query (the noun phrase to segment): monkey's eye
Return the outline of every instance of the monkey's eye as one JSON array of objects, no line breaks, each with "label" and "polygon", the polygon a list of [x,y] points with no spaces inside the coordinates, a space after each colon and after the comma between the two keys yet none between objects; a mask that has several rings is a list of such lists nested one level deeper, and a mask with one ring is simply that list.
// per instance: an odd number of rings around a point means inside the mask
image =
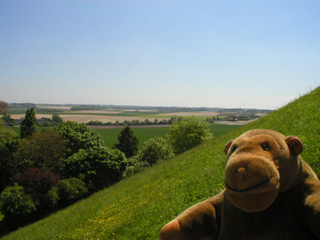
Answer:
[{"label": "monkey's eye", "polygon": [[235,144],[232,148],[231,153],[232,151],[232,153],[236,151],[237,147]]},{"label": "monkey's eye", "polygon": [[270,150],[270,148],[268,144],[267,143],[263,143],[261,146],[263,150],[268,151]]}]

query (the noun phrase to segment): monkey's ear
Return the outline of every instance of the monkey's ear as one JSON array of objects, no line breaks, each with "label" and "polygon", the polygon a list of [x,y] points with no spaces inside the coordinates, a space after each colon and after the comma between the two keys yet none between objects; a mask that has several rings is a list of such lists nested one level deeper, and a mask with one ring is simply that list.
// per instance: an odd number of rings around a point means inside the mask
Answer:
[{"label": "monkey's ear", "polygon": [[233,142],[233,140],[230,140],[225,146],[224,150],[225,154],[227,154],[231,145]]},{"label": "monkey's ear", "polygon": [[298,137],[294,136],[289,136],[285,138],[285,142],[286,142],[290,150],[293,154],[294,156],[298,156],[303,150],[303,144],[302,142]]}]

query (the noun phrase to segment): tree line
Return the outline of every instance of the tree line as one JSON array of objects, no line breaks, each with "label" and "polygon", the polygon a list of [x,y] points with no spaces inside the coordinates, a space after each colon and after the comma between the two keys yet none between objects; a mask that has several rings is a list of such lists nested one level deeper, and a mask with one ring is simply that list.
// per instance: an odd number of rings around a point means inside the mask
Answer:
[{"label": "tree line", "polygon": [[[86,125],[73,122],[63,122],[54,128],[43,131],[37,131],[37,124],[34,109],[32,108],[27,110],[25,117],[20,126],[20,137],[12,133],[1,136],[0,143],[0,211],[5,216],[1,224],[5,232],[38,219],[49,213],[66,206],[103,188],[111,185],[121,180],[128,164],[126,156],[120,150],[106,148],[102,139],[98,133],[92,130]],[[2,119],[2,129],[6,129]]]},{"label": "tree line", "polygon": [[32,108],[27,110],[25,117],[20,126],[20,136],[16,136],[13,132],[1,134],[7,130],[2,120],[0,126],[0,210],[4,217],[1,222],[2,232],[9,231],[15,228],[36,220],[52,212],[69,205],[99,190],[109,186],[119,181],[125,177],[139,172],[143,166],[150,166],[189,149],[212,137],[207,123],[193,119],[181,119],[174,121],[170,127],[170,132],[166,139],[159,137],[152,138],[145,142],[141,151],[137,151],[139,141],[130,126],[125,126],[118,136],[118,142],[112,149],[105,147],[102,139],[98,133],[91,129],[85,124],[79,124],[71,121],[61,122],[54,128],[38,132],[34,109]]},{"label": "tree line", "polygon": [[171,125],[174,121],[183,119],[180,117],[172,117],[169,119],[164,119],[158,120],[160,119],[155,119],[152,121],[148,119],[142,120],[126,120],[122,122],[118,121],[114,122],[106,122],[104,123],[100,121],[95,120],[95,121],[93,120],[87,123],[87,125],[104,125],[111,126],[109,125],[122,126],[130,126],[149,125]]}]

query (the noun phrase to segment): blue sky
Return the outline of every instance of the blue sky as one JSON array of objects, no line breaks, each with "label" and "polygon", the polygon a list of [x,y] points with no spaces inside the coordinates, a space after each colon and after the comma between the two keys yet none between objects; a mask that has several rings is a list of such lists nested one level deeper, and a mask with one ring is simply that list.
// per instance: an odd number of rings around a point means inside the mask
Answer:
[{"label": "blue sky", "polygon": [[0,101],[13,102],[95,104],[207,107],[222,107],[261,108],[276,109],[316,87],[320,85],[320,1],[268,1],[250,0],[224,1],[214,0],[210,1],[142,0],[115,1],[111,0],[70,0],[66,1],[52,0],[23,1],[0,0]]}]

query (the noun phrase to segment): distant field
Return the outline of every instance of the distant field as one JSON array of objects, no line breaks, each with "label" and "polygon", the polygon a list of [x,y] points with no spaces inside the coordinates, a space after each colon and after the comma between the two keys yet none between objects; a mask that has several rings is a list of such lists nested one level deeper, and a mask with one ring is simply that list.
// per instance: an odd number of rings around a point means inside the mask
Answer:
[{"label": "distant field", "polygon": [[[20,135],[20,127],[16,126],[14,127],[8,127],[8,128],[13,130],[14,131],[19,135]],[[37,130],[40,131],[44,131],[49,129],[53,129],[50,127],[38,127]]]},{"label": "distant field", "polygon": [[37,108],[44,109],[49,109],[64,110],[71,110],[71,106],[66,106],[62,105],[64,106],[56,105],[47,105],[49,106],[45,105],[38,105]]},{"label": "distant field", "polygon": [[[87,123],[91,121],[99,121],[104,123],[109,122],[115,123],[116,121],[123,122],[126,120],[128,121],[137,120],[143,121],[147,119],[153,122],[156,119],[161,120],[166,118],[162,117],[150,117],[130,116],[120,116],[116,114],[104,115],[100,115],[91,113],[91,114],[86,113],[84,114],[59,114],[60,117],[65,121],[72,121],[80,123]],[[36,118],[38,119],[43,118],[52,118],[52,114],[36,114]],[[26,114],[13,114],[12,113],[11,118],[15,119],[19,119],[23,118]]]},{"label": "distant field", "polygon": [[[133,131],[139,140],[138,149],[142,149],[143,143],[149,139],[156,136],[162,137],[166,138],[166,136],[170,131],[169,127],[154,127],[131,127]],[[120,133],[124,127],[119,128],[101,129],[93,129],[99,133],[104,141],[106,147],[112,148],[118,141],[117,137]],[[211,124],[210,129],[214,136],[214,137],[218,137],[241,126],[237,125],[227,125],[215,124]],[[20,127],[9,127],[12,129],[20,135]],[[43,127],[38,129],[41,130],[39,131],[48,129],[48,128]]]},{"label": "distant field", "polygon": [[117,114],[121,113],[121,111],[115,110],[84,110],[80,111],[72,111],[72,113],[88,114]]},{"label": "distant field", "polygon": [[[110,122],[113,123],[117,122],[131,121],[136,120],[143,121],[147,119],[152,122],[156,119],[160,121],[165,119],[169,119],[175,116],[178,117],[182,117],[186,118],[191,117],[195,119],[204,121],[208,118],[219,115],[221,113],[210,111],[188,112],[163,112],[151,110],[128,110],[118,109],[96,110],[81,110],[73,111],[68,108],[63,106],[61,108],[57,108],[60,106],[41,106],[41,109],[36,109],[36,118],[40,119],[43,118],[50,118],[51,120],[53,114],[57,114],[65,121],[72,121],[80,123],[87,123],[91,121],[98,121],[104,123]],[[12,118],[17,120],[23,118],[27,109],[21,108],[14,108],[10,110],[11,119]],[[225,122],[221,124],[231,124],[243,125],[248,123],[248,121],[243,122],[237,121],[239,122]]]},{"label": "distant field", "polygon": [[[87,123],[91,121],[99,121],[104,123],[109,122],[115,123],[117,121],[122,122],[126,121],[139,120],[143,120],[147,119],[153,122],[155,118],[142,118],[138,116],[116,116],[118,115],[112,116],[92,115],[60,115],[61,118],[65,121],[74,121],[80,123]],[[158,120],[164,119],[162,118],[158,118]]]},{"label": "distant field", "polygon": [[[36,118],[38,119],[45,118],[50,118],[50,119],[52,118],[52,114],[36,114]],[[25,117],[25,114],[11,114],[11,118],[14,119],[20,119]]]},{"label": "distant field", "polygon": [[[173,112],[167,113],[150,110],[127,110],[119,109],[97,110],[93,110],[71,111],[71,107],[57,106],[39,106],[40,110],[36,110],[36,116],[38,119],[43,118],[52,118],[52,113],[57,114],[65,121],[72,121],[80,123],[87,123],[91,121],[99,121],[103,123],[112,122],[112,123],[136,120],[144,121],[146,119],[152,122],[156,119],[160,121],[163,119],[168,119],[174,116],[181,117],[192,117],[199,120],[206,120],[208,117],[217,116],[217,112],[206,111],[202,112]],[[169,132],[169,126],[167,127],[138,127],[132,128],[139,140],[139,144],[138,148],[141,149],[144,142],[153,137],[158,136],[165,137]],[[111,148],[118,142],[117,138],[122,129],[123,128],[117,128],[113,129],[94,129],[100,134],[104,141],[106,146]],[[219,124],[214,124],[210,125],[211,131],[215,137],[217,137],[238,127],[240,127],[226,124],[233,124],[242,125],[248,122],[228,122],[224,121]],[[26,109],[11,109],[10,114],[13,119],[22,119],[25,115]],[[52,110],[58,110],[61,112],[49,112]],[[19,132],[19,128],[15,128],[15,131]]]},{"label": "distant field", "polygon": [[210,117],[219,115],[219,113],[218,112],[202,111],[200,112],[180,112],[166,113],[162,113],[158,115],[161,116],[183,116],[181,117],[195,116]]},{"label": "distant field", "polygon": [[[143,145],[144,142],[153,137],[158,136],[166,138],[166,135],[170,133],[169,126],[167,127],[163,127],[159,128],[153,127],[147,127],[149,128],[142,127],[132,128],[133,131],[139,140],[139,144],[138,148],[141,149]],[[117,138],[123,128],[119,129],[98,129],[94,130],[97,131],[103,139],[105,143],[106,146],[111,148],[112,147],[118,142]],[[238,125],[225,125],[211,124],[210,127],[211,132],[213,133],[214,137],[218,137],[222,135],[239,127]]]}]

